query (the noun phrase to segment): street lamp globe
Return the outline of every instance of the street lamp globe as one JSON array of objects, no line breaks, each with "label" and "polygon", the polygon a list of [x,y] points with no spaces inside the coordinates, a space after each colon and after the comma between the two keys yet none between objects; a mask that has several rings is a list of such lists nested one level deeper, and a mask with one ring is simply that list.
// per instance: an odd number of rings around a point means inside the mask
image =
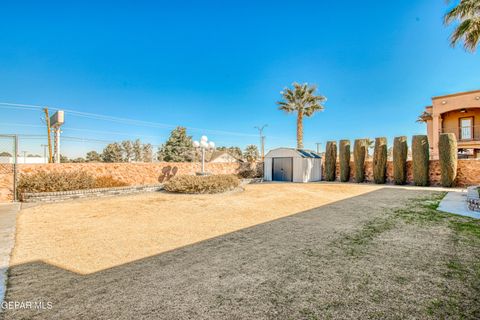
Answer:
[{"label": "street lamp globe", "polygon": [[208,137],[204,135],[202,135],[200,141],[194,141],[192,145],[196,148],[200,148],[201,150],[202,156],[202,160],[201,175],[205,175],[205,150],[213,150],[215,147],[215,143],[212,141],[208,141]]}]

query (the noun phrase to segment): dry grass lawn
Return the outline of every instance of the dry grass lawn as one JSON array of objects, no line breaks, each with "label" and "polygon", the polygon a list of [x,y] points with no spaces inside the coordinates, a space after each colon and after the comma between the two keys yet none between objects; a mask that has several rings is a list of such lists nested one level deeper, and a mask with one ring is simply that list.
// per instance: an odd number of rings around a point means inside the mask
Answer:
[{"label": "dry grass lawn", "polygon": [[45,205],[23,210],[18,218],[18,233],[6,295],[6,302],[25,301],[51,303],[52,309],[15,309],[0,313],[1,320],[32,319],[255,319],[480,319],[480,221],[446,214],[435,210],[443,193],[409,188],[402,189],[365,185],[323,184],[264,184],[247,186],[245,192],[219,195],[184,196],[161,193]]},{"label": "dry grass lawn", "polygon": [[16,265],[38,260],[76,273],[87,274],[171,250],[217,236],[276,219],[375,190],[380,187],[361,185],[320,184],[272,184],[247,185],[244,192],[210,195],[186,195],[162,193],[153,193],[120,197],[66,202],[39,206],[22,210],[18,219],[16,243],[12,258],[12,264]]}]

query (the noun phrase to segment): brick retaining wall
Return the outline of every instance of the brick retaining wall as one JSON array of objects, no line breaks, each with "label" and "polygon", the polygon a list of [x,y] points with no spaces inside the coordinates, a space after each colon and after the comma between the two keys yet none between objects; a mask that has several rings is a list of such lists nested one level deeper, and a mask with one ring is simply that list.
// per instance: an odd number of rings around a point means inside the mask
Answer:
[{"label": "brick retaining wall", "polygon": [[[458,161],[458,167],[457,172],[456,185],[462,187],[476,185],[480,185],[480,160],[474,159],[463,159]],[[439,160],[430,160],[430,184],[433,186],[439,186],[441,177],[440,165]],[[373,164],[372,160],[367,160],[365,164],[365,174],[366,182],[373,182]],[[387,183],[393,183],[393,161],[387,161]],[[412,184],[413,182],[412,163],[410,159],[407,163],[407,183]],[[350,164],[350,181],[354,182],[354,163],[353,160]],[[337,160],[336,173],[336,180],[339,181],[339,164]]]}]

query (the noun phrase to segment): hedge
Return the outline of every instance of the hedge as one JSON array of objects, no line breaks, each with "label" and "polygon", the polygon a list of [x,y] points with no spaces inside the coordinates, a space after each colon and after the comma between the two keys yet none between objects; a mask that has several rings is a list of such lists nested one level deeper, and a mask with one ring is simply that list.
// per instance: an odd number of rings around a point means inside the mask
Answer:
[{"label": "hedge", "polygon": [[414,184],[418,186],[429,186],[429,146],[428,139],[426,135],[417,135],[412,137],[412,154],[413,172],[413,176]]},{"label": "hedge", "polygon": [[105,176],[95,177],[92,175],[82,171],[62,172],[55,172],[41,171],[33,174],[21,174],[19,178],[17,190],[18,194],[29,193],[49,192],[68,191],[100,188],[104,188],[126,186],[127,184],[114,178],[111,176]]},{"label": "hedge", "polygon": [[354,153],[355,175],[355,180],[358,184],[365,181],[365,164],[366,150],[367,146],[366,139],[356,139],[354,145]]},{"label": "hedge", "polygon": [[227,174],[219,174],[221,175],[202,176],[184,175],[176,176],[170,180],[164,185],[164,189],[169,192],[193,194],[214,193],[218,193],[236,189],[240,184],[240,180],[235,175]]},{"label": "hedge", "polygon": [[336,168],[337,150],[337,146],[336,141],[328,141],[326,145],[325,160],[325,180],[328,181],[335,181],[336,175]]},{"label": "hedge", "polygon": [[394,137],[393,154],[393,179],[394,183],[398,185],[402,185],[406,183],[407,179],[407,163],[408,151],[407,136]]},{"label": "hedge", "polygon": [[386,181],[387,159],[388,155],[387,144],[387,138],[383,137],[375,138],[375,143],[373,159],[373,170],[374,182],[378,184],[384,184]]},{"label": "hedge", "polygon": [[351,155],[350,146],[350,140],[340,140],[339,151],[339,155],[340,177],[340,181],[343,182],[348,182],[350,179],[350,159]]},{"label": "hedge", "polygon": [[457,173],[457,141],[455,135],[452,133],[441,133],[439,139],[439,156],[441,172],[441,185],[445,187],[452,187],[455,181]]}]

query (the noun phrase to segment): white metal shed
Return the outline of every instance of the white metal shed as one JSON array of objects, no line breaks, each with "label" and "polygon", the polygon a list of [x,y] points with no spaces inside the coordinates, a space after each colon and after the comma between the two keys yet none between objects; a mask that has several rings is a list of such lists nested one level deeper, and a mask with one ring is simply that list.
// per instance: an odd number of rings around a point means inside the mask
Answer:
[{"label": "white metal shed", "polygon": [[280,181],[303,182],[321,181],[321,156],[310,150],[305,149],[283,148],[277,148],[272,150],[271,150],[265,155],[264,164],[264,181]]}]

